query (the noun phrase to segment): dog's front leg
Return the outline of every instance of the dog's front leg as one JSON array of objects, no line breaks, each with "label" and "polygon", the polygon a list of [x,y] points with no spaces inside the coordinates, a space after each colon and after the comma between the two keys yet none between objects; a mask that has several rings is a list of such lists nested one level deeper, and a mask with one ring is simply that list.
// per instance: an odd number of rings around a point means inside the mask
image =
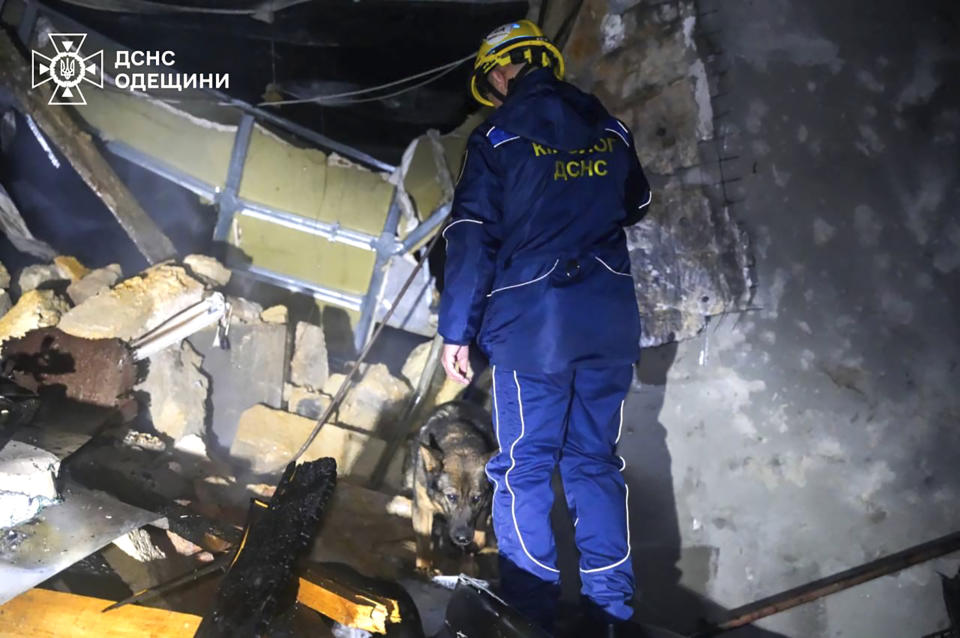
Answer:
[{"label": "dog's front leg", "polygon": [[416,538],[416,570],[429,576],[433,567],[434,559],[432,532],[434,513],[432,505],[423,503],[418,499],[414,499],[412,518],[413,526]]}]

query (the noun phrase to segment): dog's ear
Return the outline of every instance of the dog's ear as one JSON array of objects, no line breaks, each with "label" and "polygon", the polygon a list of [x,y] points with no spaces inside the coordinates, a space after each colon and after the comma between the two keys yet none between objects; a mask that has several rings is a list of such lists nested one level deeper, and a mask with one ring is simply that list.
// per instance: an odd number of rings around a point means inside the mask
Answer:
[{"label": "dog's ear", "polygon": [[442,468],[443,460],[442,454],[440,450],[430,447],[422,442],[419,449],[421,458],[423,461],[426,471],[431,473],[439,471]]}]

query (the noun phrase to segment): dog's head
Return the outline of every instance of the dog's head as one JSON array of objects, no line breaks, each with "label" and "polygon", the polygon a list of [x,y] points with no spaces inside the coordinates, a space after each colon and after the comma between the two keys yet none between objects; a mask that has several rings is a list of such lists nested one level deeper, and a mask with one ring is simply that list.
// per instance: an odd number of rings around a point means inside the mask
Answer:
[{"label": "dog's head", "polygon": [[441,451],[432,440],[421,443],[419,451],[426,475],[426,486],[429,497],[436,510],[444,515],[448,522],[449,536],[456,545],[464,547],[472,542],[480,513],[485,511],[490,501],[492,490],[484,471],[485,465],[494,452],[480,453],[470,450]]}]

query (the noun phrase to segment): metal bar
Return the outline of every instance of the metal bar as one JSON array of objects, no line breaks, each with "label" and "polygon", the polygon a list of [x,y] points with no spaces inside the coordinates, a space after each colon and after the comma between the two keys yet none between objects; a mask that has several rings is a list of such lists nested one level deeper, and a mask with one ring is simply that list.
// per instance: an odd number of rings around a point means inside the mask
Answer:
[{"label": "metal bar", "polygon": [[38,8],[36,0],[24,0],[24,7],[17,33],[19,40],[28,48],[30,48],[30,41],[38,16]]},{"label": "metal bar", "polygon": [[212,200],[216,198],[217,188],[200,180],[134,148],[123,142],[113,140],[105,143],[106,148],[116,155],[188,190],[200,196]]},{"label": "metal bar", "polygon": [[379,239],[372,235],[358,231],[343,228],[339,223],[322,222],[295,214],[277,210],[246,200],[241,199],[242,208],[240,214],[273,223],[302,232],[326,238],[326,239],[369,250],[375,250]]},{"label": "metal bar", "polygon": [[227,174],[224,190],[217,199],[218,215],[213,234],[214,241],[226,241],[234,217],[239,209],[239,203],[237,195],[249,146],[255,120],[251,115],[245,114],[241,119],[236,132]]},{"label": "metal bar", "polygon": [[[299,231],[323,237],[329,240],[373,251],[378,238],[373,235],[341,227],[339,224],[322,222],[244,199],[238,197],[239,213],[281,225]],[[217,188],[175,168],[164,162],[126,144],[118,141],[110,141],[105,144],[111,152],[202,197],[212,200],[217,197]]]},{"label": "metal bar", "polygon": [[446,203],[437,208],[429,217],[412,231],[396,248],[396,253],[408,253],[418,244],[426,238],[444,222],[451,212],[451,203]]},{"label": "metal bar", "polygon": [[360,351],[369,338],[372,330],[377,306],[380,303],[385,285],[387,268],[394,253],[396,242],[396,234],[401,214],[398,195],[396,189],[385,221],[383,230],[376,246],[376,259],[368,288],[364,298],[360,316],[354,334],[354,342],[356,350]]},{"label": "metal bar", "polygon": [[363,298],[357,295],[325,287],[293,277],[287,276],[268,269],[250,265],[232,267],[237,272],[243,273],[267,283],[284,287],[292,291],[309,294],[319,300],[331,303],[350,310],[359,311],[363,302]]},{"label": "metal bar", "polygon": [[827,595],[838,592],[926,561],[960,550],[960,531],[942,537],[876,560],[777,594],[729,611],[727,620],[699,632],[695,636],[712,636],[753,622],[766,617],[818,599]]}]

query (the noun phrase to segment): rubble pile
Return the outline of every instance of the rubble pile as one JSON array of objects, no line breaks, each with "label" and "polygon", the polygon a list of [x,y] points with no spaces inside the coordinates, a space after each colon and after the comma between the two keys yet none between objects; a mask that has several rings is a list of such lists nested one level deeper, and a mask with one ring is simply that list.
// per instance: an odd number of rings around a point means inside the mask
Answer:
[{"label": "rubble pile", "polygon": [[[343,372],[332,372],[323,327],[303,321],[292,323],[286,305],[266,307],[240,297],[226,296],[226,311],[217,323],[181,333],[175,341],[152,354],[133,372],[134,345],[176,329],[176,320],[230,282],[231,272],[211,256],[190,254],[180,263],[165,261],[126,278],[116,263],[90,270],[73,257],[59,256],[52,263],[31,265],[18,272],[19,300],[0,317],[0,336],[4,358],[33,356],[46,351],[43,372],[19,370],[13,379],[33,391],[59,383],[68,399],[111,407],[136,398],[131,433],[159,441],[164,448],[206,457],[208,452],[240,474],[275,475],[291,460],[345,379]],[[395,377],[384,364],[364,365],[349,393],[302,459],[310,461],[327,455],[336,458],[340,474],[367,481],[386,445],[384,432],[397,423],[425,364],[425,351],[422,347],[412,354],[402,377]],[[4,267],[0,272],[5,296],[12,279]],[[61,358],[64,370],[51,369],[52,352]],[[292,345],[288,359],[284,355],[289,332]]]}]

